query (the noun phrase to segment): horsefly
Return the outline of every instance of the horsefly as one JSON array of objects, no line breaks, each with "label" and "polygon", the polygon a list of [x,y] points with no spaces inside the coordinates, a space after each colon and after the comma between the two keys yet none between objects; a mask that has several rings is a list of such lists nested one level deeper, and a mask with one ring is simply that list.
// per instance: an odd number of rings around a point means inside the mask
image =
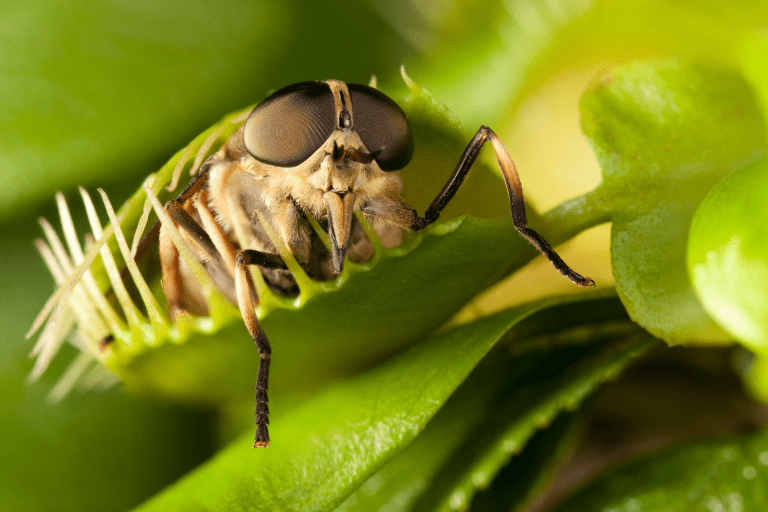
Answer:
[{"label": "horsefly", "polygon": [[[523,190],[514,163],[500,138],[488,126],[481,126],[467,146],[448,181],[421,216],[400,198],[402,183],[398,171],[408,166],[415,145],[407,115],[393,100],[372,86],[332,81],[298,83],[274,92],[236,122],[242,123],[219,150],[201,162],[209,147],[202,146],[193,179],[179,195],[163,206],[152,191],[151,182],[145,184],[148,200],[131,247],[120,229],[120,222],[103,191],[102,195],[116,239],[154,328],[164,329],[162,312],[133,261],[158,243],[163,290],[172,314],[208,315],[206,281],[237,307],[260,355],[256,382],[256,431],[254,448],[269,446],[267,392],[272,348],[255,314],[257,279],[279,294],[294,295],[298,286],[285,257],[285,248],[312,280],[331,280],[341,273],[346,259],[364,262],[375,250],[363,224],[354,214],[359,211],[386,247],[400,244],[403,231],[419,231],[434,223],[463,182],[485,142],[491,142],[508,192],[514,228],[565,276],[579,286],[593,286],[594,281],[573,271],[537,232],[527,227]],[[72,327],[63,309],[88,303],[99,312],[97,323],[81,317],[79,322],[94,331],[85,337],[100,338],[102,349],[112,338],[98,333],[124,333],[137,311],[110,252],[90,198],[81,188],[94,236],[87,256],[80,249],[62,196],[58,196],[66,240],[78,271],[74,273],[60,241],[47,223],[43,224],[49,241],[37,243],[61,287],[48,303],[30,334],[51,314],[33,353],[56,352],[51,339]],[[118,314],[96,285],[88,268],[98,252],[101,256],[122,313]],[[151,208],[160,220],[142,237]],[[37,376],[51,357],[47,354],[33,372]],[[84,342],[85,354],[99,350]],[[75,313],[87,317],[85,306]],[[259,269],[254,275],[248,267]],[[75,364],[71,372],[81,371]]]}]

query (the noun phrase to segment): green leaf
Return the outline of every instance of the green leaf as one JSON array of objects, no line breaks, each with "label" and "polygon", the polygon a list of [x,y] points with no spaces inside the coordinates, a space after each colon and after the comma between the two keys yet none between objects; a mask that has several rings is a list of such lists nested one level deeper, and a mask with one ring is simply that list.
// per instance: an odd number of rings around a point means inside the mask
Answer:
[{"label": "green leaf", "polygon": [[252,450],[252,432],[240,438],[206,464],[137,510],[145,511],[244,510],[331,510],[415,437],[482,358],[512,325],[539,309],[570,299],[556,298],[502,312],[430,338],[360,376],[320,393],[286,413],[277,408],[272,409],[272,443],[267,450]]},{"label": "green leaf", "polygon": [[713,187],[697,210],[691,226],[687,257],[688,268],[693,286],[704,307],[720,326],[744,346],[756,353],[756,358],[745,376],[745,382],[754,394],[764,401],[768,400],[768,282],[768,245],[764,236],[768,229],[768,217],[765,210],[765,199],[768,195],[768,161],[764,159],[732,174]]},{"label": "green leaf", "polygon": [[603,477],[571,498],[559,508],[556,512],[629,511],[656,512],[681,511],[702,512],[706,511],[765,510],[768,504],[768,430],[748,436],[684,446],[633,464]]},{"label": "green leaf", "polygon": [[528,441],[541,428],[546,427],[564,410],[574,410],[603,383],[616,377],[629,363],[657,343],[645,334],[582,355],[579,350],[567,351],[547,358],[545,365],[511,391],[506,391],[510,399],[499,407],[489,409],[494,416],[478,427],[459,448],[417,502],[414,510],[451,511],[470,501],[478,490],[487,486],[490,481]]},{"label": "green leaf", "polygon": [[[637,336],[637,326],[633,335],[592,337],[587,346],[580,346],[576,336],[578,328],[559,336],[547,329],[547,338],[569,339],[574,345],[561,346],[550,351],[515,352],[517,327],[512,332],[515,341],[492,352],[457,391],[413,443],[374,475],[340,507],[338,511],[360,511],[381,510],[396,504],[396,510],[453,510],[466,507],[480,489],[489,485],[494,476],[520,452],[537,430],[547,427],[563,410],[573,410],[601,384],[615,377],[638,356],[656,343],[645,335]],[[605,300],[580,302],[569,306],[549,308],[523,323],[542,321],[552,325],[567,312],[575,317],[592,309],[610,310]],[[593,335],[599,327],[591,326]],[[518,487],[520,494],[524,494],[524,488]]]},{"label": "green leaf", "polygon": [[550,217],[579,215],[613,221],[611,239],[613,272],[617,290],[632,319],[655,335],[672,344],[687,342],[721,342],[729,338],[708,316],[697,300],[686,272],[685,257],[690,222],[697,207],[711,187],[725,176],[762,156],[765,150],[765,128],[752,92],[741,76],[728,70],[676,61],[646,61],[612,69],[597,81],[582,101],[582,124],[603,169],[604,181],[595,191],[561,208]]}]

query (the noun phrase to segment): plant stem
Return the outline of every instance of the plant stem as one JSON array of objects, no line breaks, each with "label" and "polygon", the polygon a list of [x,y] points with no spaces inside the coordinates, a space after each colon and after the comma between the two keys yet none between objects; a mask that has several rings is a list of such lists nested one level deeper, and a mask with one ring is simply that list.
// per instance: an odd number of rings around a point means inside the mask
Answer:
[{"label": "plant stem", "polygon": [[592,197],[593,191],[581,196],[565,201],[542,216],[543,223],[546,227],[547,238],[553,246],[559,245],[587,229],[611,221],[611,212],[596,204]]}]

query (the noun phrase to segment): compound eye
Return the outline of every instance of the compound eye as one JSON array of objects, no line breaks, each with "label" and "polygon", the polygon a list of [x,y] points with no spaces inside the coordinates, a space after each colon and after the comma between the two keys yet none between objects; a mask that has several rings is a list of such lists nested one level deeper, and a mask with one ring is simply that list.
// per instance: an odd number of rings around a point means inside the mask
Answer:
[{"label": "compound eye", "polygon": [[328,84],[321,82],[301,82],[276,91],[254,108],[244,125],[244,140],[246,148],[255,159],[268,164],[283,167],[293,167],[305,161],[324,144],[336,127],[336,114],[333,96]]},{"label": "compound eye", "polygon": [[413,155],[414,145],[413,138],[409,123],[405,114],[399,106],[390,98],[376,89],[368,86],[357,84],[347,84],[351,99],[353,108],[354,129],[359,135],[369,152],[373,154],[380,168],[385,171],[392,171],[401,169],[407,165]]}]

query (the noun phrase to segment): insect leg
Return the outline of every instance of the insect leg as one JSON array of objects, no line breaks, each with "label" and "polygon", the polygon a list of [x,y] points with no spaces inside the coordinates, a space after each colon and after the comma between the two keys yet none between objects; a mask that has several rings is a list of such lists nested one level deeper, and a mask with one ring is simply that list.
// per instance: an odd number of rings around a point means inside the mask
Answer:
[{"label": "insect leg", "polygon": [[[267,447],[269,443],[268,422],[268,399],[267,395],[271,348],[268,340],[255,315],[255,302],[252,292],[252,285],[246,271],[246,265],[256,265],[266,268],[287,268],[280,256],[252,250],[241,250],[236,252],[234,259],[234,272],[236,300],[245,324],[258,349],[260,357],[256,388],[256,424],[257,428],[254,447]],[[202,252],[198,257],[204,255],[223,266],[223,258],[217,249],[215,241],[219,238],[216,231],[213,232],[214,240],[207,233],[177,201],[171,201],[166,204],[166,209],[175,222],[189,235]],[[209,211],[200,212],[204,223],[210,223],[211,219],[205,222]],[[205,206],[203,202],[198,201],[198,206]]]},{"label": "insect leg", "polygon": [[184,309],[183,302],[183,290],[182,279],[180,269],[179,253],[166,229],[160,226],[159,243],[159,249],[161,264],[161,269],[163,278],[161,284],[165,295],[169,302],[171,308],[174,312]]},{"label": "insect leg", "polygon": [[[200,314],[206,314],[208,307],[198,283],[190,274],[168,230],[168,226],[161,224],[159,230],[159,251],[162,276],[162,287],[174,315],[182,310]],[[198,260],[203,264],[216,285],[232,302],[236,301],[232,292],[234,285],[234,274],[227,272],[221,256],[211,241],[209,236],[180,204],[174,201],[167,202],[165,208],[184,237]]]},{"label": "insect leg", "polygon": [[527,221],[522,186],[513,161],[504,145],[497,135],[489,127],[482,125],[466,148],[449,180],[427,209],[423,218],[416,215],[411,227],[414,231],[422,229],[437,220],[440,213],[453,197],[464,180],[475,161],[484,143],[490,141],[495,151],[504,180],[507,188],[513,222],[516,230],[553,264],[555,268],[577,285],[582,286],[593,286],[594,282],[591,278],[582,276],[571,269],[553,249],[545,239],[535,231],[527,227]]},{"label": "insect leg", "polygon": [[202,250],[202,254],[197,257],[204,256],[224,267],[223,260],[215,245],[208,234],[184,208],[181,204],[174,200],[167,202],[165,208],[171,217],[192,239],[197,247]]},{"label": "insect leg", "polygon": [[251,285],[246,270],[246,265],[257,265],[269,268],[287,268],[279,256],[263,253],[253,250],[239,250],[236,255],[236,263],[235,282],[238,306],[245,324],[260,354],[260,363],[258,368],[255,403],[256,423],[257,428],[254,447],[265,447],[269,446],[268,419],[269,412],[267,395],[269,370],[271,359],[271,346],[255,314],[255,303],[251,290]]}]

